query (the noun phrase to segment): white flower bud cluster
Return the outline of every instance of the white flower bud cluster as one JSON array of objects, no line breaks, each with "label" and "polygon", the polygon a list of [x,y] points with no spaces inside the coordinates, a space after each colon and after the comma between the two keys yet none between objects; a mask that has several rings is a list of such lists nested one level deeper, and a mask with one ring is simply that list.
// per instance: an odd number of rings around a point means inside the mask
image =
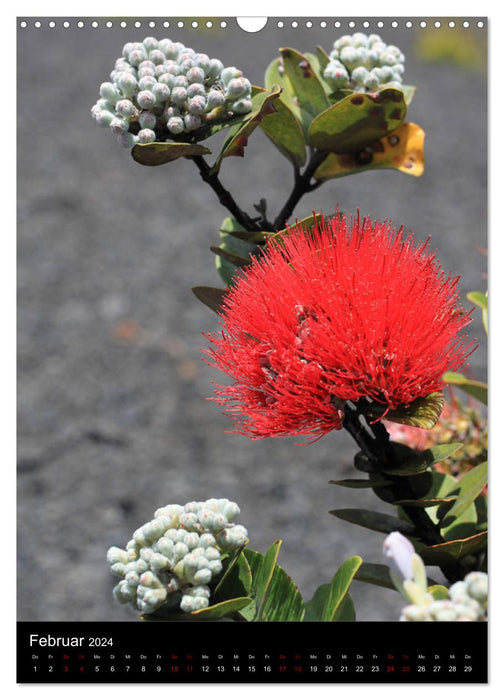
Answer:
[{"label": "white flower bud cluster", "polygon": [[183,612],[191,612],[208,606],[211,592],[209,584],[222,570],[221,554],[241,547],[247,542],[247,532],[244,527],[233,523],[240,510],[237,504],[226,499],[210,499],[204,502],[191,502],[184,505],[168,505],[155,511],[154,519],[135,531],[125,550],[115,547],[108,549],[107,557],[112,573],[122,579],[112,592],[119,603],[130,603],[144,614],[150,614],[162,606],[179,606]]},{"label": "white flower bud cluster", "polygon": [[120,144],[129,148],[138,143],[148,143],[197,130],[209,119],[222,121],[235,115],[248,113],[252,109],[251,84],[236,67],[224,67],[221,61],[167,39],[158,40],[148,36],[142,43],[127,43],[110,76],[111,82],[103,82],[100,88],[100,98],[90,111],[97,125],[108,127],[117,137]]},{"label": "white flower bud cluster", "polygon": [[333,49],[329,55],[330,60],[325,69],[323,75],[326,81],[335,89],[351,89],[357,92],[373,92],[385,85],[392,87],[401,88],[405,57],[398,48],[392,45],[386,45],[378,34],[366,35],[362,33],[343,36],[333,43]]},{"label": "white flower bud cluster", "polygon": [[452,585],[449,590],[450,598],[442,600],[432,600],[424,605],[408,605],[402,611],[400,621],[482,621],[487,619],[488,575],[482,572],[471,572],[463,580]]}]

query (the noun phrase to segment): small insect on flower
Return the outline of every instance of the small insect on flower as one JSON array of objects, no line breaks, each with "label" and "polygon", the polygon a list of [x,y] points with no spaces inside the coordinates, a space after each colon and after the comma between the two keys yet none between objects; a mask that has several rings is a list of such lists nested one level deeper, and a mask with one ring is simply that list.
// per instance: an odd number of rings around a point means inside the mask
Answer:
[{"label": "small insect on flower", "polygon": [[382,405],[384,414],[444,388],[443,373],[461,368],[474,347],[460,331],[470,322],[470,314],[459,309],[458,279],[445,275],[427,243],[416,245],[412,234],[405,235],[402,227],[397,230],[389,223],[337,214],[333,219],[316,225],[310,231],[297,224],[267,246],[264,255],[247,266],[226,295],[218,331],[206,336],[211,346],[206,350],[207,362],[228,374],[234,383],[216,388],[215,398],[234,419],[236,431],[253,438],[273,436],[310,435],[318,438],[332,429],[341,429],[345,402],[368,398]]}]

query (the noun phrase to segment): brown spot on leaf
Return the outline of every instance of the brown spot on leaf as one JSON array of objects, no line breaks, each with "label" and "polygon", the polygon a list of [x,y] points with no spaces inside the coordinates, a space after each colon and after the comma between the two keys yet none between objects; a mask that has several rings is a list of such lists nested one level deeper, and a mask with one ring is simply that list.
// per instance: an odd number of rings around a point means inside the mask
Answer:
[{"label": "brown spot on leaf", "polygon": [[375,103],[378,104],[383,102],[383,92],[382,94],[378,93],[371,93],[367,96]]},{"label": "brown spot on leaf", "polygon": [[374,107],[370,110],[369,115],[372,117],[378,117],[382,115],[384,110],[383,107],[379,106],[378,107]]},{"label": "brown spot on leaf", "polygon": [[361,95],[355,95],[355,96],[350,99],[352,100],[350,100],[353,105],[359,106],[363,104],[364,102],[364,97]]},{"label": "brown spot on leaf", "polygon": [[358,165],[366,165],[370,164],[373,160],[373,156],[372,152],[368,152],[370,151],[366,149],[355,155],[355,159]]},{"label": "brown spot on leaf", "polygon": [[393,110],[391,114],[390,113],[390,118],[394,120],[400,120],[402,116],[402,113],[400,109],[399,108],[394,110]]}]

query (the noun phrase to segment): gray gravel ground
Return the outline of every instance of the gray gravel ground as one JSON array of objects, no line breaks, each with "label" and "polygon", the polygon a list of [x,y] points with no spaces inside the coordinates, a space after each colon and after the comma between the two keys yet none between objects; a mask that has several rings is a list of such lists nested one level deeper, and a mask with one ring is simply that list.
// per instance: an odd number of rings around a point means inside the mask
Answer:
[{"label": "gray gravel ground", "polygon": [[[260,34],[246,34],[231,21],[227,30],[78,29],[74,18],[69,29],[31,26],[18,34],[18,204],[18,459],[18,619],[23,620],[130,620],[137,614],[113,601],[105,554],[110,545],[124,546],[135,528],[149,519],[158,506],[217,496],[238,501],[253,547],[263,552],[276,537],[284,540],[280,561],[308,598],[350,554],[359,554],[367,561],[380,561],[383,536],[336,520],[327,511],[340,507],[388,508],[369,494],[326,486],[329,479],[351,477],[354,446],[347,434],[333,433],[311,447],[296,447],[293,439],[254,441],[224,432],[231,427],[216,404],[206,402],[217,374],[201,363],[202,332],[214,329],[217,318],[191,295],[192,285],[219,285],[209,247],[217,242],[217,229],[225,213],[190,161],[149,169],[136,164],[110,133],[93,125],[89,111],[125,42],[143,39],[145,35],[168,36],[243,69],[252,82],[261,84],[265,67],[281,45],[310,51],[319,43],[329,50],[336,36],[331,29],[275,29],[272,20]],[[421,63],[414,55],[415,30],[381,30],[384,40],[399,45],[406,54],[406,82],[419,87],[408,117],[426,129],[426,174],[418,179],[390,171],[369,173],[330,182],[302,201],[295,214],[306,217],[315,208],[330,213],[336,206],[403,223],[422,239],[430,235],[445,268],[461,275],[462,292],[484,288],[485,258],[474,246],[486,246],[486,80],[484,75],[450,64]],[[245,209],[265,195],[274,212],[290,192],[291,172],[288,164],[257,131],[250,140],[245,159],[231,158],[224,163],[221,176]],[[397,619],[402,602],[397,594],[357,583],[352,588],[358,620]],[[472,372],[481,379],[485,377],[485,344],[473,355]],[[482,340],[479,320],[472,332]]]}]

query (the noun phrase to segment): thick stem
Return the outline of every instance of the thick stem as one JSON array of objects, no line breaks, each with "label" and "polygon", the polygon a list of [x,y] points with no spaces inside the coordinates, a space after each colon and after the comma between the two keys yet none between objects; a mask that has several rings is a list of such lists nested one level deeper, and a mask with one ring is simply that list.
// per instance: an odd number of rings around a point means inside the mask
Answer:
[{"label": "thick stem", "polygon": [[[381,422],[376,422],[369,424],[356,405],[347,402],[345,409],[343,426],[352,436],[367,459],[367,469],[369,473],[378,473],[393,465],[394,451],[387,431]],[[415,534],[427,547],[445,542],[437,526],[423,509],[403,504],[402,509],[415,527]],[[394,486],[401,490],[397,495],[397,500],[417,497],[407,477],[401,477],[399,482],[391,478],[392,484],[386,488],[394,493]],[[450,583],[462,579],[467,572],[458,564],[439,567]]]},{"label": "thick stem", "polygon": [[303,195],[317,188],[320,183],[311,184],[311,180],[315,172],[319,166],[327,157],[327,153],[315,150],[312,154],[304,172],[301,174],[296,168],[295,173],[295,182],[294,187],[287,201],[279,213],[274,222],[274,226],[276,231],[283,229],[293,212],[295,207]]},{"label": "thick stem", "polygon": [[230,192],[224,188],[216,173],[212,173],[209,165],[202,156],[192,156],[191,158],[197,166],[202,178],[214,191],[217,195],[220,202],[247,231],[259,231],[263,230],[248,214],[241,209],[235,201]]}]

